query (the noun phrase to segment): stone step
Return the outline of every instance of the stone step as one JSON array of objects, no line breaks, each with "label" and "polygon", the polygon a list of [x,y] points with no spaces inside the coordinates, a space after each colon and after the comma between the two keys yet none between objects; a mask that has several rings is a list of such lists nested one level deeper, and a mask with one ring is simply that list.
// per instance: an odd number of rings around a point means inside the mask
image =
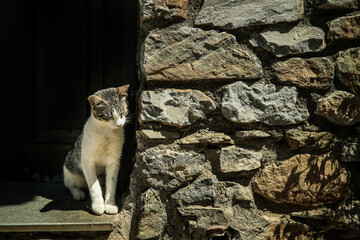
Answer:
[{"label": "stone step", "polygon": [[94,215],[91,211],[91,205],[89,197],[84,201],[78,202],[73,200],[69,192],[62,184],[46,183],[22,182],[0,182],[0,232],[73,232],[112,231],[115,222],[118,216],[105,214],[101,216]]}]

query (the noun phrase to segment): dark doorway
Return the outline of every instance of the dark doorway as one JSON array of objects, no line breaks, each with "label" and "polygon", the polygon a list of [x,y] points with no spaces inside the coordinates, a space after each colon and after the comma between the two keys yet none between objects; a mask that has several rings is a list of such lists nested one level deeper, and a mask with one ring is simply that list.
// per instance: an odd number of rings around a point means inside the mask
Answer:
[{"label": "dark doorway", "polygon": [[[101,88],[114,87],[130,83],[130,104],[134,115],[134,93],[136,89],[136,30],[137,10],[136,1],[108,0],[1,0],[0,11],[0,28],[1,36],[0,68],[2,105],[1,116],[1,157],[0,180],[5,181],[30,180],[28,176],[35,172],[44,175],[52,176],[61,172],[64,159],[90,113],[86,97]],[[134,123],[127,126],[126,132],[127,138],[120,175],[120,190],[124,190],[128,184],[128,176],[132,166],[132,158],[134,154]]]}]

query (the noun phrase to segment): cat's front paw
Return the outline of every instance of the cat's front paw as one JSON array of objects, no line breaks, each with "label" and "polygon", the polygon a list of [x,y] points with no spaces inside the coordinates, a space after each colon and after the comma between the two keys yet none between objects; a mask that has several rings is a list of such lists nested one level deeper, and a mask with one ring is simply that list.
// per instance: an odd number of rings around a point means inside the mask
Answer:
[{"label": "cat's front paw", "polygon": [[92,211],[97,215],[102,215],[104,213],[105,209],[105,207],[103,203],[92,203]]},{"label": "cat's front paw", "polygon": [[105,204],[105,212],[108,214],[117,214],[118,212],[118,207],[115,205],[109,204]]}]

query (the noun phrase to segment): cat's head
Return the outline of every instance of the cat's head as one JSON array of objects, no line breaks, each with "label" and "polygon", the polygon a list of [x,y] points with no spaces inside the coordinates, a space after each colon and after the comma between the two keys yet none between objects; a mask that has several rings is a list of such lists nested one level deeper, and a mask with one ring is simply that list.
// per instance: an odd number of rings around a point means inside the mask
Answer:
[{"label": "cat's head", "polygon": [[91,106],[92,114],[96,119],[107,123],[109,127],[115,129],[121,127],[125,124],[128,111],[128,105],[127,101],[128,91],[129,85],[125,85],[117,88],[110,88],[101,90],[92,95],[87,98]]}]

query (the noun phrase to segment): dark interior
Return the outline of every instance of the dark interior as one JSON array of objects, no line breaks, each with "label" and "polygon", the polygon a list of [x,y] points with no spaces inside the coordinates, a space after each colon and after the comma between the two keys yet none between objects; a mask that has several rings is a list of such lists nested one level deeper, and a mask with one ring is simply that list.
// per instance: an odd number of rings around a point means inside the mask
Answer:
[{"label": "dark interior", "polygon": [[[65,157],[90,114],[87,96],[100,89],[128,84],[131,86],[129,99],[132,115],[135,111],[135,94],[137,81],[136,70],[136,32],[137,10],[136,1],[102,0],[13,0],[9,1],[0,1],[0,33],[0,71],[2,104],[1,105],[1,158],[0,181],[44,181],[57,182],[62,171],[62,165]],[[134,117],[132,123],[126,126],[126,141],[121,166],[118,190],[124,191],[128,184],[135,144]]]}]

